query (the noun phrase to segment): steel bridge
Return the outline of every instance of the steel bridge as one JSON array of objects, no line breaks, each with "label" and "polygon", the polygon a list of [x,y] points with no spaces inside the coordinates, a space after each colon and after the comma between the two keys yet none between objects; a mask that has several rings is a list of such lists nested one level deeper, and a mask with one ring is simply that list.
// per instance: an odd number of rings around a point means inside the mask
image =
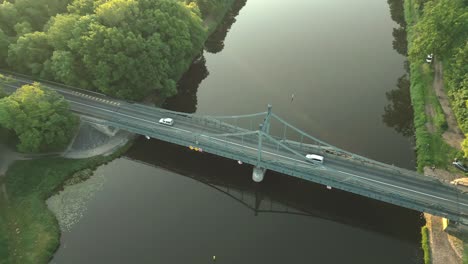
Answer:
[{"label": "steel bridge", "polygon": [[[450,183],[412,171],[379,162],[338,148],[302,131],[272,112],[272,107],[268,106],[267,111],[252,114],[228,116],[212,116],[182,113],[136,103],[117,100],[100,94],[41,80],[42,85],[61,93],[69,103],[72,110],[95,123],[116,128],[190,148],[199,151],[213,154],[254,166],[253,180],[262,181],[265,170],[270,170],[357,194],[389,203],[447,218],[454,222],[468,225],[468,195]],[[15,74],[2,84],[10,92],[27,83],[31,83],[32,77]],[[324,157],[323,164],[307,160],[305,154],[318,154]],[[172,118],[175,122],[173,126],[160,125],[157,120],[164,117]]]}]

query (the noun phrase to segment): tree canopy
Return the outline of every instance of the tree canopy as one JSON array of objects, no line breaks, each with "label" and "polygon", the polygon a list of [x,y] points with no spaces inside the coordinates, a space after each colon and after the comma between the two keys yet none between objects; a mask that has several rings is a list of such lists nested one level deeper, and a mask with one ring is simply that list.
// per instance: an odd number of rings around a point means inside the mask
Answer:
[{"label": "tree canopy", "polygon": [[165,97],[176,94],[176,82],[188,68],[192,60],[202,49],[207,33],[202,17],[228,4],[232,0],[197,0],[193,1],[179,0],[70,0],[66,1],[56,0],[13,0],[3,2],[0,6],[0,63],[16,71],[104,93],[116,97],[136,100],[141,99],[149,93],[154,91]]},{"label": "tree canopy", "polygon": [[462,42],[465,43],[468,37],[468,9],[463,0],[442,0],[432,1],[425,3],[422,17],[413,28],[415,37],[410,49],[409,54],[412,60],[422,59],[428,54],[434,53],[440,58],[448,58],[453,54],[453,50],[460,46]]},{"label": "tree canopy", "polygon": [[15,132],[20,141],[18,149],[24,152],[36,152],[61,149],[66,146],[72,137],[77,123],[77,118],[71,114],[67,103],[64,98],[54,91],[42,88],[38,82],[33,84],[23,86],[14,93],[7,97],[0,99],[0,125]]},{"label": "tree canopy", "polygon": [[[436,58],[444,61],[444,79],[455,115],[456,115],[459,126],[465,134],[468,133],[468,24],[468,1],[464,0],[419,0],[421,6],[424,2],[423,12],[419,20],[412,29],[415,37],[410,46],[409,53],[409,57],[412,63],[421,63],[427,55],[433,53]],[[462,146],[465,152],[468,152],[466,140]]]}]

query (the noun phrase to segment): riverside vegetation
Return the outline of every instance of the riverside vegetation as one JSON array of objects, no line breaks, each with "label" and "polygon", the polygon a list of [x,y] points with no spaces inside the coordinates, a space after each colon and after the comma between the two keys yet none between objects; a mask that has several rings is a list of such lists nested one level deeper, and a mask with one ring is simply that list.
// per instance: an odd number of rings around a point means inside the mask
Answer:
[{"label": "riverside vegetation", "polygon": [[[461,0],[404,0],[404,13],[408,43],[408,57],[410,64],[411,99],[414,112],[414,123],[416,139],[418,169],[421,173],[425,166],[435,166],[447,168],[454,158],[463,159],[468,159],[468,138],[466,137],[461,147],[462,151],[452,148],[444,141],[442,134],[447,128],[447,122],[438,99],[432,90],[433,77],[434,73],[430,64],[425,63],[425,57],[429,54],[434,54],[437,60],[442,62],[444,66],[444,85],[460,128],[468,136],[468,33],[468,2]],[[430,250],[427,227],[422,227],[422,245],[424,253],[424,263],[431,263]],[[432,115],[427,114],[426,107],[434,107]],[[433,124],[434,131],[428,130],[427,123]],[[465,248],[464,263],[467,263],[468,253]]]},{"label": "riverside vegetation", "polygon": [[[416,141],[418,153],[418,167],[421,171],[424,166],[437,165],[444,167],[457,155],[443,140],[441,135],[447,127],[443,112],[437,99],[428,89],[432,84],[432,69],[424,60],[427,54],[434,54],[438,60],[442,61],[444,65],[444,83],[460,128],[464,133],[468,134],[468,41],[468,2],[461,0],[405,0],[405,16],[407,23],[410,68],[412,99],[415,115]],[[425,113],[425,105],[431,103],[436,109],[433,121]],[[458,158],[468,158],[468,138],[462,145],[463,153],[458,154]],[[431,120],[437,129],[436,133],[430,133],[424,125]]]},{"label": "riverside vegetation", "polygon": [[[195,56],[201,52],[209,32],[217,25],[210,21],[219,21],[234,0],[67,0],[61,1],[37,0],[3,1],[0,5],[0,66],[47,80],[53,80],[70,85],[101,92],[119,98],[140,100],[153,91],[163,98],[176,94],[176,82],[187,69]],[[204,19],[209,22],[210,27],[205,26]]]},{"label": "riverside vegetation", "polygon": [[[218,25],[235,0],[13,0],[3,0],[0,4],[0,67],[30,75],[36,78],[51,80],[103,93],[123,99],[139,100],[152,93],[164,98],[176,94],[176,83],[202,49],[207,37]],[[65,181],[82,170],[96,167],[122,154],[128,146],[110,156],[76,160],[49,158],[15,162],[0,181],[0,187],[5,186],[0,196],[0,263],[47,263],[52,257],[59,244],[60,231],[57,221],[45,204],[45,200],[62,187]],[[52,91],[42,89],[38,83],[21,88],[9,97],[0,90],[0,125],[15,132],[19,138],[18,149],[27,152],[38,152],[61,149],[68,142],[75,129],[77,119],[69,115],[68,107],[62,98]],[[54,119],[41,120],[41,115],[49,112]],[[20,103],[23,97],[30,101],[27,106]],[[35,110],[37,116],[31,115]]]}]

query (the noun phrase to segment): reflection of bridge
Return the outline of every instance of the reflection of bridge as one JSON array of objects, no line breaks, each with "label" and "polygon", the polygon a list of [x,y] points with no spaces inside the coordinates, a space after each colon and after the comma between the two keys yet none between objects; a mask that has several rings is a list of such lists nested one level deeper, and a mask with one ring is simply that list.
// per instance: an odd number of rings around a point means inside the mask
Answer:
[{"label": "reflection of bridge", "polygon": [[[247,188],[234,184],[230,184],[222,181],[218,181],[188,174],[184,174],[184,176],[191,178],[231,198],[235,201],[243,205],[250,210],[256,215],[262,213],[267,213],[290,214],[308,216],[320,216],[315,214],[297,209],[290,205],[263,195],[257,191],[253,191]],[[144,164],[148,166],[154,166],[153,164],[127,157],[132,161]]]},{"label": "reflection of bridge", "polygon": [[[468,195],[460,191],[454,186],[434,178],[420,175],[415,172],[402,169],[347,152],[322,141],[296,128],[270,111],[271,107],[265,112],[235,116],[202,116],[171,111],[139,104],[120,101],[98,94],[72,88],[66,89],[48,82],[43,82],[44,86],[57,90],[69,101],[72,110],[82,115],[97,118],[99,123],[183,146],[192,146],[203,149],[203,151],[227,158],[241,161],[254,166],[254,180],[262,181],[264,171],[268,169],[306,180],[344,190],[375,199],[444,217],[457,222],[468,224]],[[317,153],[325,157],[324,165],[310,162],[303,156],[307,153]],[[29,82],[29,79],[16,76],[11,82],[5,84],[11,91],[23,84]],[[175,119],[175,125],[171,127],[157,124],[160,117],[169,117]]]},{"label": "reflection of bridge", "polygon": [[[209,155],[198,154],[163,141],[140,138],[134,143],[134,147],[126,153],[125,157],[135,162],[158,168],[162,168],[194,180],[225,195],[243,206],[255,215],[289,215],[302,216],[334,222],[366,230],[373,231],[407,241],[414,241],[419,235],[419,231],[410,225],[401,226],[401,224],[413,222],[420,214],[399,207],[337,190],[330,191],[320,185],[305,182],[293,177],[286,177],[278,173],[269,173],[268,180],[260,184],[255,183],[245,177],[249,170],[249,166],[239,165],[229,160]],[[392,221],[382,215],[391,215],[395,217]],[[164,149],[164,152],[154,152],[154,149]]]}]

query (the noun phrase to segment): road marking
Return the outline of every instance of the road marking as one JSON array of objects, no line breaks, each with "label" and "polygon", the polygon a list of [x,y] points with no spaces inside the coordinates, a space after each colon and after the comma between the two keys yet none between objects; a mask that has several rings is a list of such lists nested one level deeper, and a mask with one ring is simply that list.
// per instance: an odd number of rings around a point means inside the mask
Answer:
[{"label": "road marking", "polygon": [[[351,173],[335,170],[335,171],[369,181],[378,183],[384,185],[390,186],[395,188],[404,190],[424,195],[446,201],[461,205],[468,206],[468,204],[457,202],[444,198],[425,193],[410,189],[383,182],[376,180],[356,175]],[[154,124],[158,124],[155,122],[140,118],[121,113],[106,109],[77,102],[72,102],[74,103],[84,105],[88,107],[94,108],[124,116],[129,118],[143,121],[149,123]],[[241,145],[236,143],[223,140],[204,135],[200,135],[208,138],[213,139],[240,146],[245,148],[249,148],[254,150],[258,150],[251,147]],[[266,153],[273,155],[279,156],[288,159],[307,164],[306,162],[287,157],[266,151],[261,152]],[[193,132],[183,129],[175,127],[171,127],[171,129],[177,130],[189,133],[193,133]]]},{"label": "road marking", "polygon": [[[442,200],[451,202],[456,203],[455,201],[440,197],[429,194],[428,194],[414,190],[403,187],[402,187],[387,183],[372,179],[368,178],[367,178],[350,173],[337,170],[336,171],[338,172],[349,175],[366,180],[382,184],[382,185],[386,185],[391,186],[395,188],[401,189],[412,192],[424,195]],[[458,202],[457,204],[468,206],[468,204]]]}]

